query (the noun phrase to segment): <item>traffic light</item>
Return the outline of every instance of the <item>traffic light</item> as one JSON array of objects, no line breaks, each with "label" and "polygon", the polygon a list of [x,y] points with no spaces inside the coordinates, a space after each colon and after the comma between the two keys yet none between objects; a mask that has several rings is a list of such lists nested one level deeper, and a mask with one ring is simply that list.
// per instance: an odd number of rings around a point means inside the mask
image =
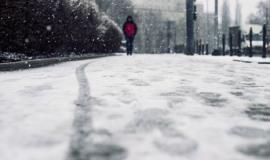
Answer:
[{"label": "traffic light", "polygon": [[197,19],[197,13],[198,15],[197,11],[197,7],[195,3],[193,13],[193,18],[195,22]]}]

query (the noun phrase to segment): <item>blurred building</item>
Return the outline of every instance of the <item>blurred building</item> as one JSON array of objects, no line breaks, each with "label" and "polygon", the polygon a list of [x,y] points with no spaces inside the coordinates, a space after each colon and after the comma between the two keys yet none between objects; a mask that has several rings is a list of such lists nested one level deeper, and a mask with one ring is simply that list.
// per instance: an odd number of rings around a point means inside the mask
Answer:
[{"label": "blurred building", "polygon": [[203,4],[198,3],[197,6],[197,20],[195,23],[195,39],[198,44],[199,41],[204,45],[208,44],[209,46],[209,53],[211,53],[213,51],[215,42],[214,38],[215,36],[213,31],[215,27],[214,23],[215,17],[214,13],[207,13],[207,11],[203,9],[205,8]]},{"label": "blurred building", "polygon": [[139,32],[138,39],[136,43],[137,52],[145,53],[143,52],[152,53],[161,53],[174,52],[175,47],[185,43],[186,24],[185,23],[185,0],[149,0],[145,1],[139,0],[133,0],[135,7],[135,11],[137,15],[137,21],[139,28]]}]

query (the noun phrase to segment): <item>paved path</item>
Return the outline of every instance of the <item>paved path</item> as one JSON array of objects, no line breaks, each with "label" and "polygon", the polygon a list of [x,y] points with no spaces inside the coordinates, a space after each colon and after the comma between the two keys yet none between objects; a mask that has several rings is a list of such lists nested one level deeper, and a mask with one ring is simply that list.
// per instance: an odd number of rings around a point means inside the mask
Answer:
[{"label": "paved path", "polygon": [[237,63],[228,57],[191,57],[176,55],[139,55],[132,57],[121,56],[67,63],[49,67],[18,72],[0,73],[0,128],[1,132],[0,141],[0,159],[11,160],[45,160],[49,159],[66,160],[158,160],[243,160],[270,159],[270,66],[266,65]]},{"label": "paved path", "polygon": [[106,131],[112,136],[107,140],[111,143],[122,146],[128,154],[126,159],[130,160],[147,159],[173,160],[186,159],[198,159],[203,160],[216,159],[220,160],[251,159],[266,159],[270,157],[270,80],[270,67],[256,64],[244,64],[233,62],[231,58],[213,57],[190,57],[171,55],[143,55],[132,57],[114,57],[98,60],[95,64],[87,66],[86,71],[92,91],[91,98],[93,126],[97,129]]}]

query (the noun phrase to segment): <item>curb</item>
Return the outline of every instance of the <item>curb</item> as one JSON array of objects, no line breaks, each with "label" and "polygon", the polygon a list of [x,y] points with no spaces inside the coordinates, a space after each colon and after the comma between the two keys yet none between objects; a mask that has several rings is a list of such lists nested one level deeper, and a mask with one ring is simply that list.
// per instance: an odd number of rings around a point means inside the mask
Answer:
[{"label": "curb", "polygon": [[98,58],[106,57],[110,56],[114,56],[114,54],[93,54],[89,55],[79,56],[72,57],[54,58],[46,59],[42,59],[25,61],[10,63],[4,63],[0,64],[0,72],[14,71],[18,70],[22,70],[36,68],[44,67],[56,64],[59,64],[64,62],[75,61],[91,59]]},{"label": "curb", "polygon": [[247,63],[252,64],[250,63],[261,64],[270,64],[270,62],[254,62],[250,61],[238,60],[232,60],[235,62]]},{"label": "curb", "polygon": [[252,63],[252,61],[248,61],[238,60],[232,60],[236,62],[248,63]]},{"label": "curb", "polygon": [[258,64],[270,64],[270,62],[258,62]]}]

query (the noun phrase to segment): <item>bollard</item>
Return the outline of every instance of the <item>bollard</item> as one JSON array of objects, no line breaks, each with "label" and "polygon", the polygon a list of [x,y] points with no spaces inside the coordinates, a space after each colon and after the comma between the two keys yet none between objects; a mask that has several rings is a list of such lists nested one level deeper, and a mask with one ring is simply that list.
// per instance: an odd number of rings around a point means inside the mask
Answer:
[{"label": "bollard", "polygon": [[232,33],[230,31],[229,36],[229,42],[230,52],[230,56],[233,56],[233,51],[232,44],[233,36],[232,38]]},{"label": "bollard", "polygon": [[205,51],[204,53],[205,49],[205,45],[203,44],[202,44],[202,55],[204,55]]},{"label": "bollard", "polygon": [[199,40],[196,40],[196,53],[200,54],[199,51]]},{"label": "bollard", "polygon": [[206,55],[209,55],[209,44],[207,42],[206,47]]},{"label": "bollard", "polygon": [[202,44],[202,40],[200,38],[199,43],[199,54],[201,55]]},{"label": "bollard", "polygon": [[242,42],[241,30],[239,30],[238,35],[238,56],[242,56],[242,51],[240,50],[242,50],[241,46]]},{"label": "bollard", "polygon": [[224,33],[222,36],[222,48],[223,56],[225,56],[225,52],[226,42],[226,35]]},{"label": "bollard", "polygon": [[264,23],[263,28],[263,51],[262,58],[266,58],[266,37],[267,31],[266,30],[266,26]]},{"label": "bollard", "polygon": [[253,43],[252,45],[253,39],[253,30],[251,26],[250,30],[249,37],[250,48],[249,46],[249,57],[253,57]]}]

